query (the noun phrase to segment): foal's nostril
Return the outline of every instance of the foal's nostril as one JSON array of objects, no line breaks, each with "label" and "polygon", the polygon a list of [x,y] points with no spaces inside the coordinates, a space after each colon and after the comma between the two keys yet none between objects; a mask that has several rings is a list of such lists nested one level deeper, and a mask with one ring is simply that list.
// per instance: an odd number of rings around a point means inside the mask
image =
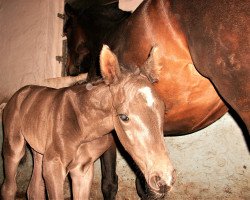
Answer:
[{"label": "foal's nostril", "polygon": [[158,192],[162,194],[164,194],[168,191],[169,191],[171,187],[167,186],[165,182],[161,180],[162,181],[158,181],[157,184],[159,189]]},{"label": "foal's nostril", "polygon": [[157,175],[154,176],[153,175],[150,179],[150,183],[149,181],[150,186],[153,190],[158,192],[159,193],[166,193],[168,189],[168,187],[165,181],[161,179],[161,177]]},{"label": "foal's nostril", "polygon": [[174,169],[171,174],[172,175],[169,175],[167,180],[162,179],[160,175],[158,173],[154,173],[149,180],[149,185],[151,189],[151,191],[156,193],[158,195],[163,196],[172,189],[172,187],[176,179],[176,170]]}]

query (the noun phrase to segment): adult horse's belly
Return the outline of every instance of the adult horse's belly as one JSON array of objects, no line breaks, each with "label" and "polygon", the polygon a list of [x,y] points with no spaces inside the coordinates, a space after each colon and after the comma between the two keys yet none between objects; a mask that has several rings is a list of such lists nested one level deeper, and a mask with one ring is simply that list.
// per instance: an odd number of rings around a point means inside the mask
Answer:
[{"label": "adult horse's belly", "polygon": [[165,103],[166,107],[164,130],[166,135],[180,134],[184,134],[193,132],[203,128],[209,125],[218,119],[227,112],[227,108],[218,95],[210,81],[199,74],[191,62],[180,60],[179,62],[174,59],[170,61],[168,57],[163,57],[161,60],[162,67],[159,82],[155,84],[155,88]]},{"label": "adult horse's belly", "polygon": [[216,87],[220,94],[224,99],[240,116],[246,124],[250,133],[250,69],[249,65],[250,61],[250,30],[249,26],[250,22],[250,17],[249,13],[250,9],[250,5],[249,0],[219,1],[206,1],[206,3],[199,1],[175,1],[172,2],[174,12],[178,14],[179,20],[186,35],[193,61],[199,72],[210,79]]}]

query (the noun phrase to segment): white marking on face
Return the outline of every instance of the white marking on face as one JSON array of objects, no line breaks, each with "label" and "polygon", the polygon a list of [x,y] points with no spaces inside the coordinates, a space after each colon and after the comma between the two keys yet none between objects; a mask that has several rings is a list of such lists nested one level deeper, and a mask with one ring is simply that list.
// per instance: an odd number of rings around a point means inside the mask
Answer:
[{"label": "white marking on face", "polygon": [[135,123],[139,125],[141,130],[140,131],[140,135],[143,137],[149,135],[149,130],[147,126],[145,124],[141,119],[139,116],[134,116],[134,120],[137,122]]},{"label": "white marking on face", "polygon": [[[135,141],[135,137],[137,141],[144,141],[144,138],[149,137],[147,136],[151,133],[150,132],[148,128],[145,124],[141,119],[139,116],[135,115],[133,115],[132,117],[131,115],[131,120],[132,118],[135,122],[136,126],[135,130],[125,130],[126,133],[129,138],[132,142]],[[144,143],[142,142],[141,146]]]},{"label": "white marking on face", "polygon": [[154,100],[151,88],[147,87],[142,87],[144,88],[140,88],[138,91],[144,95],[146,99],[147,103],[147,105],[151,107],[153,105],[154,101]]}]

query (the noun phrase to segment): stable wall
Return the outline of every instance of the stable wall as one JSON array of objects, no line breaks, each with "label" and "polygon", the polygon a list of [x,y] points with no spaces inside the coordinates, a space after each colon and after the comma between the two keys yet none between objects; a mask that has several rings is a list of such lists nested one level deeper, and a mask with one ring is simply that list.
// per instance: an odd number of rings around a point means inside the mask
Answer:
[{"label": "stable wall", "polygon": [[61,55],[62,49],[62,31],[63,21],[57,17],[57,13],[63,12],[63,0],[0,0],[0,82],[0,104],[8,99],[16,90],[25,85],[30,84],[38,84],[46,78],[61,76],[61,64],[58,63],[55,58],[57,55]]}]

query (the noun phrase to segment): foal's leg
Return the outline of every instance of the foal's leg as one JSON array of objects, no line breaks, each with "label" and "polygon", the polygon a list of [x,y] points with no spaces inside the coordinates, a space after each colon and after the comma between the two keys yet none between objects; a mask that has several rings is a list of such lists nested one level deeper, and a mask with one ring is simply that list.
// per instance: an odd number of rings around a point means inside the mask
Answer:
[{"label": "foal's leg", "polygon": [[94,163],[92,163],[87,166],[84,166],[84,168],[82,168],[82,165],[71,170],[70,173],[72,179],[73,195],[73,199],[76,200],[88,200],[90,197],[90,193],[91,185],[93,180],[94,172]]},{"label": "foal's leg", "polygon": [[55,151],[50,151],[53,153],[48,153],[44,154],[43,163],[43,176],[48,194],[49,199],[57,200],[61,200],[64,199],[63,191],[63,187],[66,175],[66,171],[65,168],[62,163],[60,157],[54,157]]},{"label": "foal's leg", "polygon": [[1,190],[1,194],[2,198],[0,199],[9,200],[14,200],[15,198],[16,193],[17,189],[16,180],[17,169],[20,161],[23,156],[24,156],[25,152],[25,143],[26,143],[23,136],[16,130],[6,130],[10,128],[6,128],[5,131],[5,135],[3,145],[3,150],[4,170],[5,176],[3,184]]},{"label": "foal's leg", "polygon": [[116,147],[114,143],[100,158],[101,163],[102,177],[102,191],[104,199],[105,200],[115,200],[115,197],[117,193],[118,187],[118,177],[116,173]]},{"label": "foal's leg", "polygon": [[37,199],[42,200],[46,199],[45,188],[44,179],[43,181],[42,174],[42,165],[43,155],[40,154],[33,150],[32,149],[34,163],[33,166],[33,171],[31,179],[28,187],[27,194],[29,200],[35,200]]}]

